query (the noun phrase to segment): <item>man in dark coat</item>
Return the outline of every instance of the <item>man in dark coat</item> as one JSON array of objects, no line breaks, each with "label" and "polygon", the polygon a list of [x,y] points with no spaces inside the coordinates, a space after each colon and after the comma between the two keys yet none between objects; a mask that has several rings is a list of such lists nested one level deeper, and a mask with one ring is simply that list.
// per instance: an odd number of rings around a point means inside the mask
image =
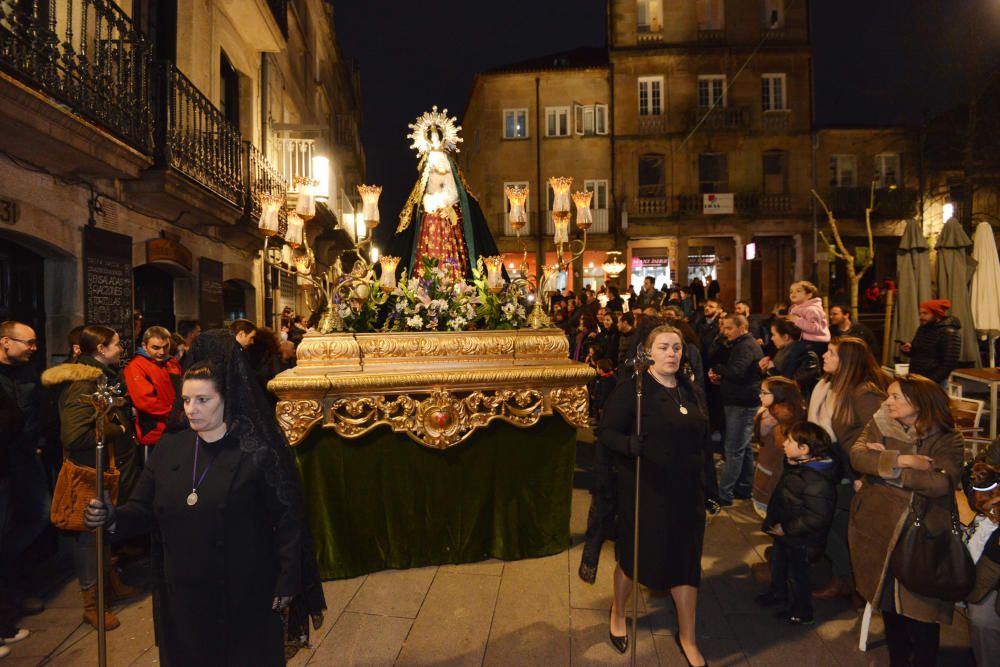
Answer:
[{"label": "man in dark coat", "polygon": [[742,300],[736,302],[734,312],[747,318],[748,322],[748,332],[758,343],[763,348],[770,340],[770,330],[769,325],[764,322],[760,314],[755,313],[751,313],[751,308],[749,302]]},{"label": "man in dark coat", "polygon": [[708,373],[709,382],[719,387],[725,418],[724,448],[726,459],[720,483],[720,505],[731,505],[734,497],[749,498],[751,489],[753,473],[753,456],[750,446],[754,417],[760,404],[759,396],[761,377],[759,364],[763,355],[760,347],[749,334],[746,318],[740,315],[728,315],[723,318],[720,331],[728,342],[729,354],[727,362],[714,364]]},{"label": "man in dark coat", "polygon": [[957,365],[961,351],[961,323],[955,318],[947,316],[947,311],[951,306],[951,302],[943,299],[925,301],[920,304],[919,311],[920,325],[911,343],[904,343],[901,347],[902,352],[910,356],[910,373],[921,375],[943,385]]},{"label": "man in dark coat", "polygon": [[850,308],[845,305],[836,305],[830,306],[829,317],[831,339],[835,340],[840,337],[847,336],[859,338],[867,343],[874,357],[878,360],[881,349],[871,329],[862,323],[853,321]]},{"label": "man in dark coat", "polygon": [[[41,451],[42,427],[41,418],[42,396],[40,379],[30,360],[37,348],[36,331],[23,323],[8,321],[0,323],[0,392],[15,403],[20,414],[21,427],[15,432],[10,442],[7,457],[11,513],[6,528],[0,521],[0,530],[6,533],[0,537],[0,589],[9,602],[33,613],[40,612],[44,607],[40,600],[34,598],[25,603],[22,594],[27,550],[49,524],[51,497]],[[0,503],[6,503],[8,499],[0,498]]]}]

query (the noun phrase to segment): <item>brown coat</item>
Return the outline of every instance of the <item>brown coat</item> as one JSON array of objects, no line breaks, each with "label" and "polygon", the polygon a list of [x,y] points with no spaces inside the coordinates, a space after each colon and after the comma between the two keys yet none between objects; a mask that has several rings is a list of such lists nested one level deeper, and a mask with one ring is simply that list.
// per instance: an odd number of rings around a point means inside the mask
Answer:
[{"label": "brown coat", "polygon": [[758,456],[754,474],[752,489],[752,497],[755,502],[766,507],[780,479],[784,467],[785,457],[783,447],[788,432],[795,420],[795,412],[786,405],[778,404],[770,410],[759,413],[755,421],[755,433],[759,446]]},{"label": "brown coat", "polygon": [[886,396],[876,392],[866,385],[861,385],[855,389],[850,398],[853,420],[847,421],[838,418],[838,414],[835,410],[831,420],[836,441],[844,454],[845,464],[850,455],[851,448],[864,428],[879,409]]},{"label": "brown coat", "polygon": [[[947,496],[960,482],[963,457],[962,437],[956,432],[935,431],[919,438],[913,429],[906,430],[882,407],[872,419],[850,449],[850,462],[854,469],[863,476],[864,484],[852,501],[848,534],[851,558],[857,591],[866,600],[878,608],[886,582],[891,554],[910,515],[910,504],[927,502],[925,525],[934,534],[951,528],[951,501]],[[894,610],[914,620],[949,624],[952,617],[953,603],[919,595],[909,590],[894,579]],[[920,454],[934,458],[934,469],[929,471],[896,468],[896,460],[899,454]],[[883,444],[885,451],[868,449],[868,442]]]}]

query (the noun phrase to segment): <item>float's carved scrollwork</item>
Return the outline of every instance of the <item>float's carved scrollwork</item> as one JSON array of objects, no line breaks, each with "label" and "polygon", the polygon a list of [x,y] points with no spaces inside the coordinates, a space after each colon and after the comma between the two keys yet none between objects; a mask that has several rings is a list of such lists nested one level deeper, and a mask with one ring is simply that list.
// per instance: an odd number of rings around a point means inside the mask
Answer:
[{"label": "float's carved scrollwork", "polygon": [[294,445],[301,441],[316,423],[322,419],[322,412],[319,401],[307,399],[303,400],[288,400],[279,402],[276,411],[277,419],[290,444]]},{"label": "float's carved scrollwork", "polygon": [[299,366],[276,377],[268,386],[279,398],[278,419],[292,446],[301,442],[318,422],[345,438],[359,438],[378,426],[386,426],[431,448],[446,448],[460,443],[496,419],[526,428],[536,425],[542,417],[557,414],[575,426],[587,425],[588,394],[585,386],[594,376],[593,368],[568,360],[568,342],[562,330],[538,330],[355,334],[307,335],[300,346]]},{"label": "float's carved scrollwork", "polygon": [[534,390],[499,390],[495,392],[474,391],[462,397],[440,388],[421,400],[408,395],[389,397],[383,395],[335,399],[331,404],[324,427],[334,429],[341,437],[356,438],[381,425],[388,425],[393,431],[404,433],[420,444],[433,448],[443,449],[463,442],[478,428],[486,427],[492,420],[499,419],[521,427],[533,426],[546,414],[544,393]]},{"label": "float's carved scrollwork", "polygon": [[556,389],[551,393],[552,407],[568,422],[582,429],[588,425],[589,409],[589,396],[587,388],[583,386]]}]

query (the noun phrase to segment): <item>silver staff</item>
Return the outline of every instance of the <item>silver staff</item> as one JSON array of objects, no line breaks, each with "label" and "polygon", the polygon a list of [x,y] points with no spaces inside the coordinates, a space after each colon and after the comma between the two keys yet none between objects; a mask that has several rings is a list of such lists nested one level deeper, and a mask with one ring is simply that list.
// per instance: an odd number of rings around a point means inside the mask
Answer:
[{"label": "silver staff", "polygon": [[[97,391],[92,394],[81,397],[81,401],[91,406],[95,411],[96,469],[96,498],[104,502],[104,426],[105,420],[112,408],[124,405],[125,401],[118,385],[108,386],[106,377],[102,375],[97,379]],[[97,606],[98,628],[98,667],[107,667],[107,651],[105,617],[105,590],[104,527],[97,527],[96,532],[97,566]]]},{"label": "silver staff", "polygon": [[[632,638],[630,657],[630,666],[635,667],[638,638],[637,632],[639,584],[638,576],[639,566],[639,528],[641,455],[637,455],[635,463],[634,534],[633,538],[632,599]],[[643,344],[639,344],[633,364],[634,368],[636,409],[635,430],[636,435],[640,436],[642,432],[642,402],[644,375],[652,364],[652,360],[649,356]]]}]

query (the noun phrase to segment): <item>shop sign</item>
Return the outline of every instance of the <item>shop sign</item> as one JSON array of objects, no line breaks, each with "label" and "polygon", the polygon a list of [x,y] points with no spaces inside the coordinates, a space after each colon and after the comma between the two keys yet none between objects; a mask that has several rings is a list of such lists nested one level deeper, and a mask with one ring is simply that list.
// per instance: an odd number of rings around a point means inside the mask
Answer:
[{"label": "shop sign", "polygon": [[703,195],[703,214],[708,215],[713,215],[730,214],[734,213],[734,193],[709,193]]},{"label": "shop sign", "polygon": [[167,238],[149,239],[146,244],[146,263],[161,263],[165,262],[175,264],[185,269],[191,273],[193,269],[193,259],[190,250],[178,242]]}]

